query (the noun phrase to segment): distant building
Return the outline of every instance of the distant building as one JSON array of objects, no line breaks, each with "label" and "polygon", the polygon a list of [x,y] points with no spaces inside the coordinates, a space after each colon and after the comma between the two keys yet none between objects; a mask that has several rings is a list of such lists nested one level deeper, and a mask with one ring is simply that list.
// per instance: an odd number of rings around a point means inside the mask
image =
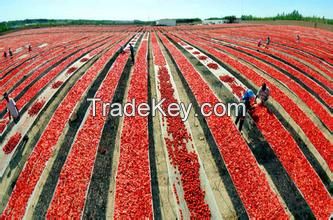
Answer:
[{"label": "distant building", "polygon": [[163,26],[176,26],[176,19],[163,19],[156,21],[156,25]]},{"label": "distant building", "polygon": [[207,25],[208,24],[221,24],[228,23],[228,20],[224,19],[221,19],[217,20],[203,20],[203,22],[202,23]]}]

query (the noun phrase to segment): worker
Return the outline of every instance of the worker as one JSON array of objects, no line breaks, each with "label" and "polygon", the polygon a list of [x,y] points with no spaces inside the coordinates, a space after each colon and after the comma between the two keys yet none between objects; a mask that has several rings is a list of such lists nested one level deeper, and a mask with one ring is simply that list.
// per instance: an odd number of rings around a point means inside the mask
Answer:
[{"label": "worker", "polygon": [[297,34],[296,40],[298,44],[299,42],[300,44],[300,39],[301,41],[300,36],[300,35]]},{"label": "worker", "polygon": [[243,103],[243,105],[239,105],[238,108],[238,113],[235,122],[236,126],[237,125],[239,121],[239,131],[241,132],[245,119],[246,115],[247,112],[252,109],[251,104],[251,98],[252,100],[255,96],[254,92],[250,89],[247,89],[244,94],[242,98],[242,99],[241,103]]},{"label": "worker", "polygon": [[8,51],[8,52],[11,58],[13,57],[13,54],[10,47]]},{"label": "worker", "polygon": [[258,48],[257,50],[258,52],[261,47],[262,45],[262,40],[260,38],[257,44]]},{"label": "worker", "polygon": [[250,89],[247,89],[244,93],[242,97],[242,101],[251,101],[251,98],[255,97],[255,96],[254,92]]},{"label": "worker", "polygon": [[4,51],[3,56],[5,58],[7,58],[7,53],[8,52]]},{"label": "worker", "polygon": [[270,36],[268,36],[266,42],[266,47],[268,50],[268,46],[269,46],[271,41]]},{"label": "worker", "polygon": [[135,51],[131,43],[129,44],[131,55],[132,62],[134,65],[135,60],[134,59],[134,53]]},{"label": "worker", "polygon": [[28,52],[32,52],[32,46],[30,44],[28,47]]},{"label": "worker", "polygon": [[259,90],[258,91],[256,97],[256,103],[261,104],[263,104],[264,105],[267,101],[269,97],[270,93],[270,91],[266,84],[267,83],[263,83]]},{"label": "worker", "polygon": [[14,121],[17,124],[20,119],[20,113],[14,100],[8,96],[8,93],[5,93],[4,95],[4,99],[8,102],[7,103],[6,105],[9,116],[9,119],[10,121],[12,116]]},{"label": "worker", "polygon": [[119,51],[121,54],[124,53],[124,49],[123,45],[121,45]]}]

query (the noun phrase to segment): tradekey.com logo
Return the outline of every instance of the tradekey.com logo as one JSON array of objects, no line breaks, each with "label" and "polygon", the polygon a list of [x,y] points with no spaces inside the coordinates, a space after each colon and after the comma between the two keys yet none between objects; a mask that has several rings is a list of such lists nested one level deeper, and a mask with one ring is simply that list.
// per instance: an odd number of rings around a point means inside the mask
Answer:
[{"label": "tradekey.com logo", "polygon": [[[136,100],[134,99],[124,104],[118,103],[113,103],[105,102],[98,98],[88,98],[87,101],[91,102],[92,108],[92,114],[94,117],[100,113],[103,117],[110,115],[113,117],[124,117],[122,116],[132,117],[137,116],[146,117],[151,114],[154,118],[158,112],[164,116],[181,117],[182,121],[186,121],[188,118],[193,108],[193,103],[185,104],[183,102],[167,104],[169,105],[165,107],[165,99],[160,100],[152,99],[151,104],[145,103],[136,103]],[[245,117],[246,113],[246,108],[244,103],[227,103],[227,104],[218,102],[214,104],[208,103],[204,103],[203,105],[199,106],[201,115],[204,117],[209,117],[213,115],[219,117],[228,116],[232,116],[231,112],[235,112],[236,116],[240,115]]]}]

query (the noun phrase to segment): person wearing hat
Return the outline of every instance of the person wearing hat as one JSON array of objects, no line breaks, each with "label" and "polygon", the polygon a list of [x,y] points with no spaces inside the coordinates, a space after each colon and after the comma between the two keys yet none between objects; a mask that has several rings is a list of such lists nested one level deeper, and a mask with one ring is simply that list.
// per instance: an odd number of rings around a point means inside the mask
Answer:
[{"label": "person wearing hat", "polygon": [[6,105],[9,116],[9,118],[10,120],[12,116],[14,121],[17,124],[20,119],[20,114],[15,102],[12,98],[9,97],[7,93],[4,94],[4,99],[5,99],[7,103]]},{"label": "person wearing hat", "polygon": [[265,103],[268,99],[270,95],[270,91],[266,84],[267,83],[263,83],[258,92],[257,93],[256,98],[256,103],[258,103],[258,100],[257,99],[259,99],[259,103],[261,104],[265,104]]},{"label": "person wearing hat", "polygon": [[250,89],[247,89],[244,93],[242,97],[242,99],[241,103],[245,104],[243,105],[239,105],[238,108],[238,113],[235,122],[236,126],[237,125],[239,121],[239,131],[241,132],[243,125],[243,124],[245,120],[246,113],[252,108],[251,105],[251,99],[255,97],[255,96],[254,92]]}]

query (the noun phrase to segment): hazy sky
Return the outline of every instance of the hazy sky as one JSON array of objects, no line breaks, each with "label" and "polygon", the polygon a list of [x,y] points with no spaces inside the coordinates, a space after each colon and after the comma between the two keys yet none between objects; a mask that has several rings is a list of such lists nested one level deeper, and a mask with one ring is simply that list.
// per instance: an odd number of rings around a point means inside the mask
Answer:
[{"label": "hazy sky", "polygon": [[290,12],[295,9],[299,10],[303,15],[310,16],[315,15],[329,18],[333,18],[333,0],[277,0],[273,1],[267,0],[175,0],[120,0],[116,1],[112,0],[20,0],[0,0],[0,21],[15,20],[31,18],[77,19],[95,19],[118,20],[131,20],[135,19],[146,20],[152,20],[162,18],[176,18],[195,17],[204,18],[220,16],[233,15],[239,16],[243,14],[250,14],[258,16],[272,16],[282,12]]}]

